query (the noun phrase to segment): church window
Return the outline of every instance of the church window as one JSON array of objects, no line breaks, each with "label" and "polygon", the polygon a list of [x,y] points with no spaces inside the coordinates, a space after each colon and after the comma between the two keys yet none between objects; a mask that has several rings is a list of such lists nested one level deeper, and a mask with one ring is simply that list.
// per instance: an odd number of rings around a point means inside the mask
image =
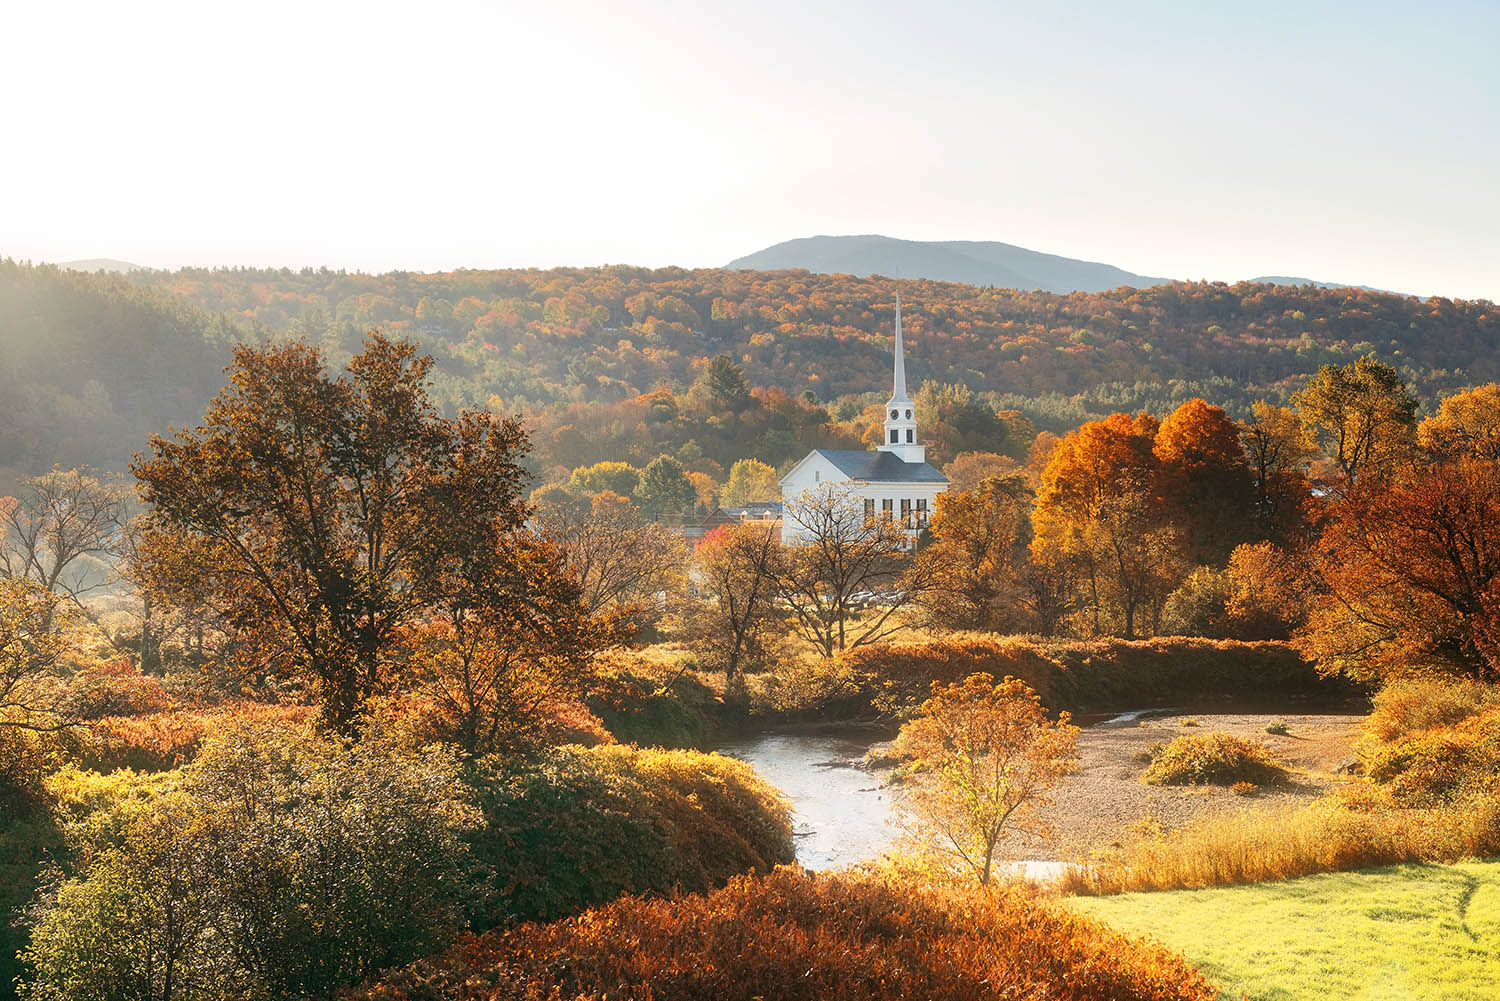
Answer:
[{"label": "church window", "polygon": [[875,515],[874,498],[864,498],[864,514],[866,522],[874,520]]},{"label": "church window", "polygon": [[909,523],[911,512],[911,499],[903,498],[900,503],[901,517],[903,523]]},{"label": "church window", "polygon": [[913,429],[906,429],[906,443],[913,443],[914,439],[914,433]]},{"label": "church window", "polygon": [[905,414],[907,420],[912,419],[912,410],[908,409]]},{"label": "church window", "polygon": [[927,521],[928,507],[928,501],[924,498],[916,500],[917,521],[919,525],[925,525]]},{"label": "church window", "polygon": [[891,519],[893,511],[893,500],[889,498],[881,500],[882,512],[882,517],[887,520]]},{"label": "church window", "polygon": [[893,409],[890,414],[891,419],[895,420],[899,418],[899,412]]},{"label": "church window", "polygon": [[899,432],[895,429],[890,430],[890,443],[894,444],[899,442]]}]

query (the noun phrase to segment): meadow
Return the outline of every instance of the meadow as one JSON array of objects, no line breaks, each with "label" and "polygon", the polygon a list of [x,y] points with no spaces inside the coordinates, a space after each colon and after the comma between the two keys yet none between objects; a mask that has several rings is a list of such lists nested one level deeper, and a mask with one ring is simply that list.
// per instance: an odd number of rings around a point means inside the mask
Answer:
[{"label": "meadow", "polygon": [[1255,1001],[1320,1001],[1327,998],[1415,1001],[1467,1001],[1500,995],[1500,861],[1477,861],[1447,865],[1411,864],[1243,886],[1072,899],[1074,908],[1119,930],[1149,938],[1177,952],[1221,986],[1221,998],[1249,997]]}]

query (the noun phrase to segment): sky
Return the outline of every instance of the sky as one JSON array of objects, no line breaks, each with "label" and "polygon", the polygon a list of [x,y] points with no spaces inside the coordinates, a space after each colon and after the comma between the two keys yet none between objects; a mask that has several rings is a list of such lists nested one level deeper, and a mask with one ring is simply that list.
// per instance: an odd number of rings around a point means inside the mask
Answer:
[{"label": "sky", "polygon": [[996,240],[1157,276],[1233,280],[1277,273],[1419,293],[1500,300],[1500,3],[1064,2],[787,2],[406,2],[106,3],[55,1],[8,5],[0,70],[0,255],[37,262],[109,257],[154,267],[241,265],[420,271],[615,263],[711,267],[786,239],[819,234],[877,233],[915,240]]}]

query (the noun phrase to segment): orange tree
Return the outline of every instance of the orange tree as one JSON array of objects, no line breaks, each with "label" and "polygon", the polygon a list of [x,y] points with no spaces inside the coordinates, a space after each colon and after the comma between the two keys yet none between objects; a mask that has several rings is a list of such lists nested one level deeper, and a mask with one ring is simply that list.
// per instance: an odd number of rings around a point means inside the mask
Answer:
[{"label": "orange tree", "polygon": [[931,528],[932,540],[920,553],[917,560],[935,565],[939,585],[931,588],[923,601],[929,615],[940,625],[964,629],[1003,629],[1019,625],[1017,610],[1024,606],[1026,553],[1031,534],[1029,511],[1032,495],[1021,476],[989,477],[969,491],[950,491],[939,495]]},{"label": "orange tree", "polygon": [[1033,515],[1032,562],[1040,568],[1067,568],[1082,592],[1082,603],[1092,611],[1094,632],[1105,630],[1104,613],[1121,626],[1126,639],[1134,638],[1140,610],[1146,609],[1155,623],[1165,599],[1180,577],[1180,540],[1158,495],[1162,466],[1154,451],[1159,423],[1147,413],[1133,417],[1122,413],[1086,424],[1057,443],[1043,472]]},{"label": "orange tree", "polygon": [[1307,622],[1294,638],[1304,652],[1324,665],[1363,678],[1377,677],[1424,663],[1437,663],[1489,676],[1500,673],[1500,465],[1484,459],[1467,459],[1408,470],[1396,479],[1359,481],[1334,507],[1331,520],[1317,544],[1314,565],[1321,585]]},{"label": "orange tree", "polygon": [[892,751],[903,762],[896,787],[898,798],[909,814],[915,834],[931,838],[937,849],[984,884],[991,882],[996,845],[1009,822],[1033,829],[1040,825],[1036,807],[1048,800],[1048,791],[1077,768],[1078,728],[1070,723],[1067,712],[1052,721],[1036,695],[1024,682],[1008,677],[997,684],[992,675],[980,673],[946,686],[934,682],[932,695],[920,708],[917,715],[902,727]]},{"label": "orange tree", "polygon": [[1189,556],[1194,563],[1221,565],[1236,545],[1249,540],[1253,525],[1251,514],[1252,478],[1241,443],[1239,429],[1221,409],[1196,398],[1182,404],[1163,420],[1154,438],[1153,453],[1159,464],[1158,485],[1168,517],[1182,529]]},{"label": "orange tree", "polygon": [[444,419],[427,394],[431,358],[417,356],[414,346],[373,333],[342,375],[330,377],[320,351],[303,343],[236,347],[227,385],[213,401],[200,426],[153,438],[131,466],[150,509],[139,552],[139,575],[155,595],[183,607],[201,603],[214,611],[245,653],[271,668],[306,674],[317,683],[327,723],[350,733],[366,699],[383,686],[399,630],[440,603],[460,603],[450,589],[478,582],[484,592],[468,596],[474,604],[528,602],[534,585],[515,542],[528,513],[520,493],[528,475],[519,463],[528,443],[519,422],[476,411]]}]

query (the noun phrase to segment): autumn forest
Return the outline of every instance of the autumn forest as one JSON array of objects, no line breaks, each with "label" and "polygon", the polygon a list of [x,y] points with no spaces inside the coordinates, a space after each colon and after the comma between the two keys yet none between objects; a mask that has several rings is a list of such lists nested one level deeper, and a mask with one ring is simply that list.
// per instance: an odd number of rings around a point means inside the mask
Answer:
[{"label": "autumn forest", "polygon": [[[38,1001],[717,999],[1056,998],[1078,1001],[1350,996],[1369,988],[1363,939],[1219,942],[1284,927],[1287,906],[1322,915],[1363,894],[1437,909],[1420,947],[1445,998],[1500,982],[1489,943],[1500,927],[1500,567],[1500,315],[1493,304],[1332,288],[1186,283],[1063,295],[881,277],[618,267],[425,274],[233,269],[94,275],[0,260],[0,724],[0,994]],[[881,444],[896,295],[903,303],[910,382],[929,461],[949,479],[929,519],[878,517],[838,484],[782,501],[779,478],[812,447],[866,449]],[[852,856],[818,854],[858,810],[877,810]],[[1450,875],[1465,882],[1460,938],[1442,897]],[[1226,920],[1193,920],[1206,894],[1234,894]],[[777,516],[812,528],[804,543],[782,542]]]}]

